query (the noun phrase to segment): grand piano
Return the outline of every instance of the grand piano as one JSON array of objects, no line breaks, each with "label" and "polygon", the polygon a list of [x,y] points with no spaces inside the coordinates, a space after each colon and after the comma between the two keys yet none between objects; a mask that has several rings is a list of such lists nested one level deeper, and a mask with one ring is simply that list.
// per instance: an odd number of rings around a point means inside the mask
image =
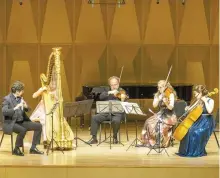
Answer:
[{"label": "grand piano", "polygon": [[[157,84],[148,84],[144,85],[132,84],[124,84],[120,86],[120,87],[124,89],[129,96],[129,99],[153,99],[154,95],[157,91]],[[192,97],[192,91],[193,85],[191,84],[174,84],[172,85],[177,93],[178,99],[184,100],[188,103],[191,101]],[[106,91],[107,91],[109,87],[107,86],[83,86],[82,89],[82,95],[88,99],[94,99],[94,101],[99,101],[99,96],[101,92]]]}]

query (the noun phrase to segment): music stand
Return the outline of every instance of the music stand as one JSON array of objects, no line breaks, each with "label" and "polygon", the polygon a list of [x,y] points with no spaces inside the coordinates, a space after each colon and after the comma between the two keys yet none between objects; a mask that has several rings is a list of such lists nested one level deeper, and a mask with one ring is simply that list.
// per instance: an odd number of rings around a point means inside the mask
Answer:
[{"label": "music stand", "polygon": [[92,145],[82,139],[78,137],[78,125],[77,118],[82,118],[80,117],[86,115],[84,114],[89,114],[91,110],[92,105],[94,100],[92,99],[88,100],[80,101],[76,102],[72,102],[64,103],[64,117],[68,117],[73,118],[71,117],[75,118],[76,123],[75,130],[76,136],[74,138],[76,141],[76,149],[78,145],[78,139],[83,142],[91,146],[93,146]]},{"label": "music stand", "polygon": [[[0,131],[4,129],[2,127],[3,125],[3,118],[2,109],[0,109]],[[0,107],[2,108],[1,104]]]},{"label": "music stand", "polygon": [[[146,154],[149,155],[149,153],[153,150],[158,153],[162,153],[162,152],[164,149],[166,153],[169,157],[169,155],[165,147],[161,147],[161,124],[164,124],[169,125],[171,124],[166,124],[166,123],[162,121],[161,117],[159,117],[157,113],[155,113],[149,109],[150,112],[156,115],[158,120],[154,128],[155,131],[156,127],[158,127],[159,134],[158,135],[159,145],[157,142],[157,137],[156,139],[156,143],[152,146],[150,148],[149,152]],[[161,115],[162,117],[162,112]]]},{"label": "music stand", "polygon": [[[53,147],[53,142],[55,142],[57,146],[57,148],[60,148],[60,147],[57,142],[54,138],[53,136],[54,130],[53,126],[54,128],[53,121],[53,114],[54,112],[57,108],[59,104],[60,103],[55,103],[51,109],[49,113],[45,114],[47,115],[51,115],[52,124],[51,125],[52,129],[52,133],[51,138],[49,145],[47,149],[47,156],[49,153],[50,147],[53,153],[54,148]],[[64,152],[60,149],[60,150],[64,155]]]},{"label": "music stand", "polygon": [[[137,103],[123,102],[121,102],[121,104],[124,109],[127,115],[128,114],[133,115],[145,116],[147,115],[143,113],[141,109]],[[137,135],[138,127],[138,123],[137,118],[135,118],[136,130],[136,137],[129,146],[127,150],[125,151],[128,151],[131,146],[135,146],[136,148],[138,140],[140,142],[142,142],[138,139]]]},{"label": "music stand", "polygon": [[[104,142],[106,142],[106,140],[110,139],[110,150],[111,148],[111,141],[113,137],[111,133],[112,127],[112,114],[120,113],[124,113],[124,110],[122,106],[120,101],[114,100],[111,100],[107,101],[97,101],[96,104],[97,113],[105,113],[109,114],[110,124],[110,133],[109,137],[108,137],[102,141],[96,146],[98,146]],[[120,144],[124,146],[120,141],[119,142]]]}]

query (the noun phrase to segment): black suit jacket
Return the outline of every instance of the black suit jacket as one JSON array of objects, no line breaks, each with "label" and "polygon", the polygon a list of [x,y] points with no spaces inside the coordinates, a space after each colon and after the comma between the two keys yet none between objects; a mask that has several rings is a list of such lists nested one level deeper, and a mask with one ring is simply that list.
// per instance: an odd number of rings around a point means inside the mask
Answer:
[{"label": "black suit jacket", "polygon": [[[116,97],[112,94],[109,94],[108,96],[108,91],[110,91],[110,89],[107,89],[107,91],[102,92],[99,97],[100,100],[103,101],[115,100],[122,101],[120,99]],[[122,115],[123,119],[125,116],[125,112],[121,113],[115,113],[111,115],[117,116],[118,115]]]},{"label": "black suit jacket", "polygon": [[31,109],[27,108],[24,108],[23,112],[21,109],[14,110],[14,107],[18,104],[13,94],[11,92],[10,94],[4,97],[2,105],[3,123],[3,130],[5,134],[11,134],[13,131],[13,127],[16,122],[16,120],[22,117],[24,121],[30,121],[29,117],[25,114]]},{"label": "black suit jacket", "polygon": [[112,94],[109,94],[108,96],[108,91],[110,91],[110,88],[106,89],[106,91],[102,92],[99,97],[100,100],[103,101],[113,100],[117,100],[122,101],[120,99],[116,97]]},{"label": "black suit jacket", "polygon": [[108,91],[105,91],[101,93],[99,97],[101,101],[115,100],[119,100],[120,101],[119,99],[112,94],[108,95]]}]

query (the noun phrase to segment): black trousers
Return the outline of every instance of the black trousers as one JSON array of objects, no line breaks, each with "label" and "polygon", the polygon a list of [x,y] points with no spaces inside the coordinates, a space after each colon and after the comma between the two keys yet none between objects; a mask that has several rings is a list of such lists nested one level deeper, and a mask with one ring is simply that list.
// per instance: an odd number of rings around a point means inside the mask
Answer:
[{"label": "black trousers", "polygon": [[25,121],[21,123],[15,123],[14,127],[13,128],[13,132],[17,133],[18,134],[16,140],[15,146],[18,147],[22,147],[23,145],[23,140],[25,136],[27,131],[34,131],[34,133],[32,143],[32,147],[34,147],[38,144],[40,144],[42,128],[42,125],[39,123],[29,121]]},{"label": "black trousers", "polygon": [[[107,121],[110,120],[110,115],[107,113],[101,113],[96,115],[95,114],[92,118],[91,123],[91,134],[92,136],[96,136],[100,125],[103,121]],[[111,115],[113,131],[113,137],[117,137],[117,134],[120,127],[121,120],[124,119],[125,116],[124,113],[116,113],[118,114],[113,114]]]}]

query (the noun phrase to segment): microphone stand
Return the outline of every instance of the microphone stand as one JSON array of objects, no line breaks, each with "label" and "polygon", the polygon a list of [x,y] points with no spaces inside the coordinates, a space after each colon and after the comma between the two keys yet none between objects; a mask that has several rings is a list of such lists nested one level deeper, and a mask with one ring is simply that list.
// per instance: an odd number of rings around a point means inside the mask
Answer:
[{"label": "microphone stand", "polygon": [[[161,124],[165,124],[164,123],[160,117],[158,117],[158,114],[153,112],[150,108],[149,110],[150,112],[157,116],[158,120],[156,124],[154,129],[158,129],[158,133],[159,131],[158,135],[159,139],[158,137],[159,143],[156,143],[158,142],[156,137],[156,142],[153,146],[150,146],[150,149],[148,153],[146,154],[149,155],[152,150],[156,150],[154,151],[160,154],[160,152],[161,154],[163,150],[165,151],[168,156],[169,156],[168,152],[167,152],[166,148],[161,146],[161,137],[162,139],[161,132]],[[157,150],[158,148],[158,152]]]},{"label": "microphone stand", "polygon": [[[53,114],[57,107],[58,107],[59,103],[57,103],[59,102],[55,103],[50,112],[47,114],[45,115],[50,115],[51,113],[52,124],[51,128],[52,126],[52,135],[49,145],[47,149],[47,156],[49,153],[50,147],[53,153],[54,147],[53,148],[53,143],[54,141],[59,149],[60,147],[55,139],[54,140],[53,134],[54,130],[53,129]],[[64,154],[64,151],[63,153],[62,149],[59,150]]]}]

